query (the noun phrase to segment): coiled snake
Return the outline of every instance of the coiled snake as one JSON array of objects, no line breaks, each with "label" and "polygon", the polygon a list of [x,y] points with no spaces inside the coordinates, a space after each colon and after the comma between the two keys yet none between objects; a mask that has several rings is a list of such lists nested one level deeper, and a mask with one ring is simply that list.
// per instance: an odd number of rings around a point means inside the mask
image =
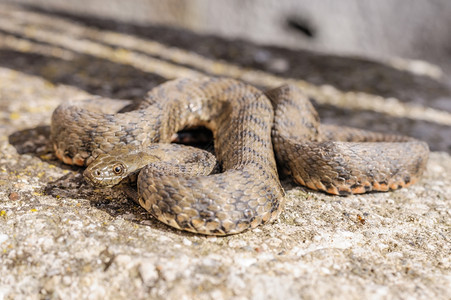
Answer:
[{"label": "coiled snake", "polygon": [[[78,103],[63,103],[55,110],[52,117],[51,134],[56,156],[65,163],[88,167],[83,175],[92,183],[109,186],[114,185],[130,174],[139,174],[137,180],[139,203],[160,221],[180,229],[203,234],[223,235],[237,233],[275,219],[284,205],[284,192],[279,181],[276,159],[280,170],[292,176],[296,182],[311,189],[339,195],[396,189],[415,183],[425,168],[429,152],[427,144],[408,137],[375,133],[352,128],[320,125],[318,116],[307,97],[298,88],[287,85],[264,93],[254,87],[232,79],[207,77],[195,79],[179,79],[167,82],[151,90],[138,109],[127,113],[108,114],[87,109]],[[215,158],[205,151],[168,143],[179,130],[195,126],[205,126],[213,132],[216,157],[222,172],[210,174],[215,164]]]}]

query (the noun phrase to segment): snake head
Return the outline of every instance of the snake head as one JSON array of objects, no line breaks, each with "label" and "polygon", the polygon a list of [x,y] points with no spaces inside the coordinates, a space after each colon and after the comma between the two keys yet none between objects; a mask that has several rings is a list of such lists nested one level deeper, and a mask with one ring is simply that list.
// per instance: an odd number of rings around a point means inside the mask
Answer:
[{"label": "snake head", "polygon": [[156,152],[152,149],[159,146],[157,145],[144,148],[138,145],[118,145],[114,149],[107,153],[101,154],[87,167],[83,174],[86,180],[93,185],[103,187],[111,187],[120,183],[125,179],[135,180],[137,179],[131,175],[136,175],[143,167],[149,163],[159,160],[159,158],[151,153],[151,151]]},{"label": "snake head", "polygon": [[98,186],[107,187],[111,187],[118,184],[131,173],[128,168],[126,163],[108,154],[100,154],[94,162],[90,164],[83,174],[86,180],[93,185]]}]

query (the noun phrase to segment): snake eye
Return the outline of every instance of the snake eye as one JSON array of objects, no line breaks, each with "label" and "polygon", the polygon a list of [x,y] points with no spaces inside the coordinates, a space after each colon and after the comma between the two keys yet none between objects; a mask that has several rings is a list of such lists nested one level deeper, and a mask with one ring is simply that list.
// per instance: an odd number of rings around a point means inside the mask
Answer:
[{"label": "snake eye", "polygon": [[119,164],[115,165],[113,168],[113,172],[117,175],[119,175],[123,173],[124,172],[124,168],[123,165]]}]

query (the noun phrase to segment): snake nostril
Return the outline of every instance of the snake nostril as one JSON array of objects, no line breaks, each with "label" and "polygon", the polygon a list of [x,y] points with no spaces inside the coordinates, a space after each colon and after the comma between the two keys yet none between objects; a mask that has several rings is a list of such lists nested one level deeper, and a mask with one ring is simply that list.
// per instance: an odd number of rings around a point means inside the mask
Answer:
[{"label": "snake nostril", "polygon": [[102,173],[98,170],[96,171],[95,172],[96,176],[100,176],[101,174]]}]

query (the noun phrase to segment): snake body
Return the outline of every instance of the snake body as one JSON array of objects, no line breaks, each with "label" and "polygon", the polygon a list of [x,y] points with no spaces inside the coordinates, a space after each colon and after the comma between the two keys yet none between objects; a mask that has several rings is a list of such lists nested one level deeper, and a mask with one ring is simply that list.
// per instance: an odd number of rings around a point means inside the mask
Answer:
[{"label": "snake body", "polygon": [[[151,90],[139,108],[128,113],[106,114],[99,111],[89,110],[78,104],[69,103],[61,104],[52,115],[51,135],[56,155],[65,163],[86,166],[85,176],[94,183],[96,175],[101,175],[99,169],[117,166],[110,158],[126,167],[134,161],[143,159],[116,154],[135,148],[153,149],[158,154],[149,154],[153,160],[139,172],[137,183],[140,204],[159,220],[175,228],[203,234],[223,235],[237,233],[275,219],[283,206],[284,192],[280,184],[274,151],[281,171],[292,175],[295,181],[312,189],[342,195],[372,191],[384,191],[410,185],[420,177],[426,165],[429,150],[427,144],[407,137],[381,134],[355,129],[321,125],[317,114],[307,97],[297,87],[285,86],[264,93],[252,86],[233,79],[207,77],[194,79],[179,79],[167,82]],[[174,160],[163,158],[165,150],[153,145],[157,143],[170,143],[173,136],[180,130],[195,126],[205,126],[213,132],[216,156],[223,172],[207,175],[211,171],[188,172]],[[103,177],[96,181],[102,184]],[[198,158],[205,154],[194,154]],[[98,163],[92,163],[98,156]],[[189,170],[196,169],[190,165]]]}]

